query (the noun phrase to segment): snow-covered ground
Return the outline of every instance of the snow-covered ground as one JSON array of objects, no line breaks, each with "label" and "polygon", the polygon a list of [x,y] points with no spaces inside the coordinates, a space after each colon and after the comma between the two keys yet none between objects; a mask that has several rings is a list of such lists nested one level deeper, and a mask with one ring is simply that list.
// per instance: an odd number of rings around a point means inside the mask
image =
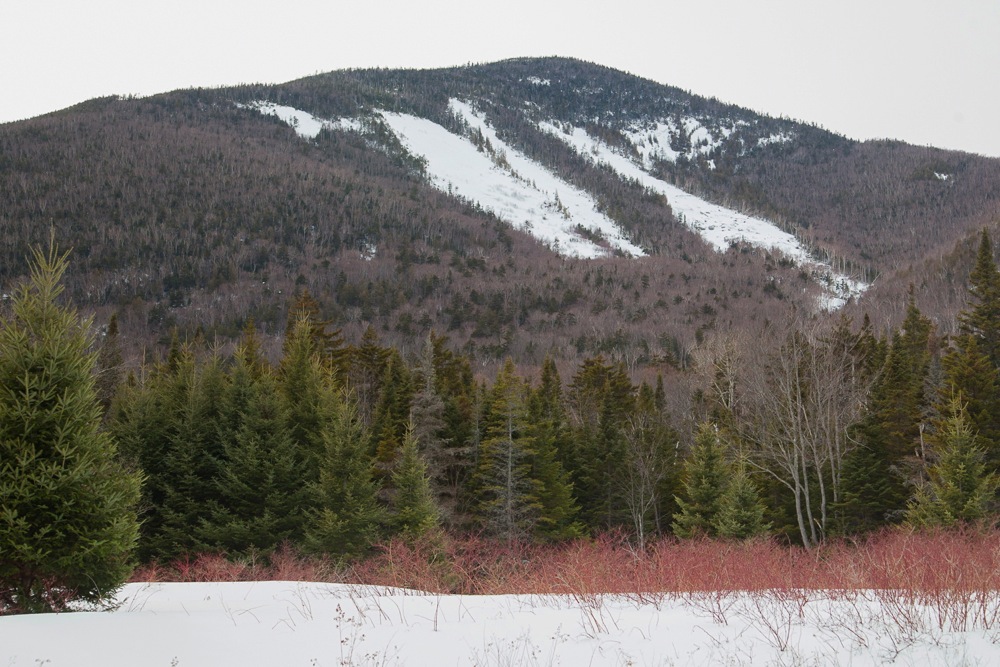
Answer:
[{"label": "snow-covered ground", "polygon": [[1000,665],[998,630],[956,628],[932,608],[890,604],[870,593],[810,594],[794,591],[730,595],[646,596],[645,600],[610,596],[447,596],[392,589],[291,582],[252,583],[176,583],[130,584],[121,591],[118,611],[0,617],[0,665],[7,667],[104,667],[150,665],[168,667],[272,665],[318,667],[357,665],[457,666],[742,665]]}]

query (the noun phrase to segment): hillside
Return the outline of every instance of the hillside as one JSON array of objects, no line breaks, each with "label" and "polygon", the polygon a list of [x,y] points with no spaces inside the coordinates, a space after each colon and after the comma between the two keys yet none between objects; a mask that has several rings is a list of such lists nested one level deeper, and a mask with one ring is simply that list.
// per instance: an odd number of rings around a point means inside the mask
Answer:
[{"label": "hillside", "polygon": [[144,99],[98,99],[40,118],[0,126],[0,220],[9,240],[0,249],[0,284],[5,292],[23,275],[28,245],[42,243],[53,227],[61,244],[74,246],[68,292],[102,324],[115,312],[133,354],[165,342],[174,328],[228,342],[250,317],[276,347],[291,294],[305,286],[319,301],[324,314],[354,340],[372,323],[384,341],[408,351],[430,329],[446,334],[454,345],[488,366],[508,355],[534,366],[548,353],[567,363],[601,352],[631,366],[683,367],[706,332],[818,316],[850,299],[858,308],[898,319],[898,297],[913,280],[922,309],[947,321],[959,306],[973,233],[1000,218],[1000,160],[891,142],[857,143],[812,126],[769,117],[592,64],[566,59],[520,59],[486,65],[427,71],[356,70],[333,72],[278,85],[178,91]]}]

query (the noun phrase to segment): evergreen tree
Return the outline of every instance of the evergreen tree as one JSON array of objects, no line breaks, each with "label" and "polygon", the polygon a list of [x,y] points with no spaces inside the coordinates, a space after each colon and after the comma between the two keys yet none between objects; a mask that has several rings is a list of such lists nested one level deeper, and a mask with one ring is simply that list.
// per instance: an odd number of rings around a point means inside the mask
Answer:
[{"label": "evergreen tree", "polygon": [[236,350],[235,357],[240,363],[246,367],[251,377],[258,378],[271,369],[261,350],[255,324],[253,318],[248,318],[242,332],[242,338]]},{"label": "evergreen tree", "polygon": [[930,351],[932,325],[915,306],[912,287],[901,332],[894,334],[886,355],[885,364],[872,389],[868,411],[854,431],[861,445],[846,457],[841,477],[841,497],[835,508],[841,529],[849,533],[866,531],[899,520],[906,504],[907,486],[913,476],[913,463],[924,445],[923,434],[928,422],[926,388],[931,359]]},{"label": "evergreen tree", "polygon": [[390,350],[380,345],[377,334],[373,326],[369,325],[362,336],[361,344],[350,349],[350,362],[349,385],[358,406],[358,415],[363,427],[370,428],[373,421],[378,398],[381,393],[381,386]]},{"label": "evergreen tree", "polygon": [[219,500],[217,481],[224,454],[223,439],[219,435],[227,378],[220,358],[214,355],[204,362],[199,362],[189,353],[184,364],[190,381],[186,385],[187,391],[179,407],[161,464],[167,473],[162,479],[164,495],[158,510],[162,520],[156,542],[150,545],[160,558],[168,559],[201,551],[207,547],[196,528],[209,516],[213,503]]},{"label": "evergreen tree", "polygon": [[937,403],[939,413],[946,412],[952,396],[961,393],[972,430],[976,433],[985,452],[987,467],[994,472],[1000,472],[1000,276],[993,258],[992,246],[988,232],[984,228],[975,264],[969,278],[969,306],[959,315],[960,331],[954,340],[954,344],[942,360],[943,380]]},{"label": "evergreen tree", "polygon": [[292,334],[291,339],[285,341],[285,352],[278,371],[278,389],[282,402],[282,413],[285,417],[292,443],[305,462],[307,475],[306,484],[317,481],[319,466],[325,447],[322,434],[328,428],[332,413],[330,404],[332,380],[330,373],[322,364],[315,340],[311,334],[311,325],[307,319],[300,319]]},{"label": "evergreen tree", "polygon": [[568,399],[573,423],[571,465],[576,496],[581,506],[581,514],[587,525],[593,528],[611,528],[630,525],[624,491],[627,487],[621,465],[625,455],[625,443],[623,428],[635,408],[635,389],[622,365],[609,365],[601,356],[585,360],[570,384]]},{"label": "evergreen tree", "polygon": [[640,386],[635,413],[629,417],[625,430],[625,456],[621,463],[626,487],[624,495],[631,519],[633,530],[640,547],[644,546],[649,535],[662,533],[665,528],[664,522],[677,511],[673,496],[676,478],[678,437],[662,409],[663,404],[657,397],[657,393],[645,382]]},{"label": "evergreen tree", "polygon": [[432,338],[428,337],[421,355],[416,383],[417,389],[413,396],[410,414],[412,436],[417,443],[426,466],[434,497],[443,500],[448,509],[453,509],[452,497],[448,482],[448,470],[454,463],[447,443],[441,435],[446,425],[444,420],[445,404],[437,389],[437,374],[434,362],[434,351]]},{"label": "evergreen tree", "polygon": [[509,358],[502,368],[489,395],[484,418],[484,434],[477,470],[478,503],[476,513],[479,522],[488,533],[511,542],[527,539],[533,535],[541,508],[538,498],[539,483],[531,477],[532,441],[525,431],[526,411],[526,389],[522,379],[517,376],[512,362]]},{"label": "evergreen tree", "polygon": [[954,346],[942,359],[943,381],[938,393],[938,412],[946,415],[952,396],[960,394],[965,402],[965,411],[971,428],[977,435],[986,455],[986,462],[992,472],[1000,471],[1000,371],[989,358],[981,346],[980,339],[969,333],[962,333],[957,338]]},{"label": "evergreen tree", "polygon": [[394,530],[405,538],[411,540],[422,538],[439,527],[439,512],[431,488],[426,466],[418,450],[417,440],[411,427],[405,434],[399,461],[393,473],[392,481],[395,492],[393,499],[391,524]]},{"label": "evergreen tree", "polygon": [[1000,486],[1000,481],[993,473],[989,472],[983,462],[983,452],[973,431],[959,397],[955,397],[949,407],[949,415],[940,434],[940,444],[936,452],[937,461],[928,469],[928,482],[919,488],[907,511],[906,518],[908,523],[917,527],[947,527],[962,523],[973,523],[985,520],[995,509],[997,491]]},{"label": "evergreen tree", "polygon": [[[447,338],[435,335],[432,331],[430,339],[433,350],[434,382],[435,391],[444,403],[442,418],[444,423],[439,433],[443,448],[444,471],[442,476],[432,468],[432,479],[440,485],[438,499],[443,512],[443,518],[451,525],[459,525],[463,520],[462,512],[470,506],[469,484],[475,468],[474,453],[477,449],[479,409],[477,389],[469,359],[448,349]],[[431,466],[438,465],[432,461]]]},{"label": "evergreen tree", "polygon": [[876,438],[868,438],[848,453],[841,471],[841,498],[833,507],[836,525],[835,532],[845,535],[854,535],[866,533],[897,521],[905,501],[905,489],[901,475],[893,467],[893,462],[883,447],[883,440]]},{"label": "evergreen tree", "polygon": [[308,512],[305,545],[307,551],[326,554],[345,560],[360,558],[376,540],[385,517],[377,501],[377,486],[372,477],[372,463],[361,426],[350,404],[342,397],[332,397],[326,404],[330,406],[332,419],[320,434],[323,450],[319,465],[318,481],[310,485],[313,509]]},{"label": "evergreen tree", "polygon": [[958,316],[962,333],[977,338],[979,347],[995,368],[1000,368],[1000,275],[993,257],[992,243],[988,231],[984,228],[982,233],[974,267],[969,278],[970,307]]},{"label": "evergreen tree", "polygon": [[390,354],[382,384],[382,391],[377,404],[371,431],[371,449],[374,453],[376,464],[375,475],[384,480],[390,480],[392,471],[399,455],[410,418],[413,391],[410,372],[399,353],[394,348]]},{"label": "evergreen tree", "polygon": [[770,529],[770,525],[765,519],[766,508],[760,497],[758,489],[746,470],[745,465],[742,461],[732,467],[732,474],[720,502],[713,524],[715,534],[722,538],[742,540],[766,535]]},{"label": "evergreen tree", "polygon": [[298,331],[300,319],[308,323],[308,334],[312,343],[312,348],[324,367],[341,386],[345,385],[350,364],[350,350],[345,346],[341,329],[329,330],[332,321],[321,318],[319,304],[307,289],[303,288],[294,298],[289,308],[285,334],[286,353],[289,342],[304,332]]},{"label": "evergreen tree", "polygon": [[675,499],[680,511],[674,515],[673,531],[678,537],[687,538],[702,536],[713,537],[717,535],[717,523],[731,475],[731,469],[726,460],[726,448],[720,439],[716,427],[710,423],[702,423],[696,435],[695,444],[683,465],[681,481],[683,493]]},{"label": "evergreen tree", "polygon": [[145,477],[140,504],[141,529],[138,553],[140,560],[169,557],[171,550],[163,539],[165,506],[168,489],[174,486],[180,473],[171,466],[175,459],[170,456],[181,432],[184,412],[195,376],[195,364],[192,356],[183,352],[178,342],[172,346],[167,362],[155,367],[143,381],[119,395],[115,403],[109,430],[119,443],[123,458],[142,471]]},{"label": "evergreen tree", "polygon": [[15,292],[10,316],[0,331],[0,611],[44,611],[61,608],[75,598],[97,603],[111,598],[128,576],[138,532],[135,505],[139,496],[140,476],[124,470],[118,460],[115,441],[100,428],[102,413],[94,382],[95,355],[88,353],[90,323],[57,302],[62,289],[60,282],[67,267],[66,255],[58,255],[53,243],[48,253],[35,250],[29,281]]},{"label": "evergreen tree", "polygon": [[527,429],[534,447],[531,475],[538,483],[538,498],[540,509],[537,530],[538,534],[546,539],[557,540],[571,539],[583,535],[583,527],[576,519],[579,512],[569,475],[562,463],[562,458],[569,447],[567,419],[561,398],[561,383],[554,362],[547,357],[543,364],[540,385],[536,391],[530,392]]},{"label": "evergreen tree", "polygon": [[109,321],[99,348],[96,365],[96,391],[105,417],[109,415],[111,406],[116,393],[122,382],[123,359],[119,339],[117,314],[112,314]]},{"label": "evergreen tree", "polygon": [[203,542],[232,554],[260,552],[266,555],[285,542],[300,542],[304,536],[303,510],[308,504],[305,466],[290,437],[274,378],[268,374],[255,378],[242,355],[238,355],[226,398],[231,407],[241,406],[233,438],[227,439],[217,480],[218,498],[210,503],[210,511],[200,527]]}]

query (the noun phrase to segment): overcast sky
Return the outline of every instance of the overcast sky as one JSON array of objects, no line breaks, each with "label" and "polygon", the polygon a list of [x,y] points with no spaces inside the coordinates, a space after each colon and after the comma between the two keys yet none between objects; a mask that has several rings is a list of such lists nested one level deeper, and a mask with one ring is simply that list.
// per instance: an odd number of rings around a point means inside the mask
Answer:
[{"label": "overcast sky", "polygon": [[441,67],[523,56],[570,55],[764,112],[810,122],[857,139],[892,138],[1000,157],[1000,3],[995,0],[653,0],[644,3],[633,0],[507,0],[487,4],[469,0],[157,0],[0,0],[0,122],[22,119],[109,94],[149,94],[193,86],[216,86],[247,82],[282,82],[319,72],[350,67]]}]

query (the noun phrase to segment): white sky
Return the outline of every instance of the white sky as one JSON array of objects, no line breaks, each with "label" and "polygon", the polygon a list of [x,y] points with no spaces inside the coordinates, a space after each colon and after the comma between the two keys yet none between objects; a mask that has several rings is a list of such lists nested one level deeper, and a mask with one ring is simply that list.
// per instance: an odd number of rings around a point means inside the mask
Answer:
[{"label": "white sky", "polygon": [[30,117],[105,94],[152,94],[185,87],[283,81],[345,67],[439,67],[525,56],[563,55],[585,59],[760,111],[812,122],[857,139],[888,137],[1000,157],[1000,3],[995,0],[657,0],[508,0],[486,4],[470,0],[157,0],[0,0],[0,122]]}]

